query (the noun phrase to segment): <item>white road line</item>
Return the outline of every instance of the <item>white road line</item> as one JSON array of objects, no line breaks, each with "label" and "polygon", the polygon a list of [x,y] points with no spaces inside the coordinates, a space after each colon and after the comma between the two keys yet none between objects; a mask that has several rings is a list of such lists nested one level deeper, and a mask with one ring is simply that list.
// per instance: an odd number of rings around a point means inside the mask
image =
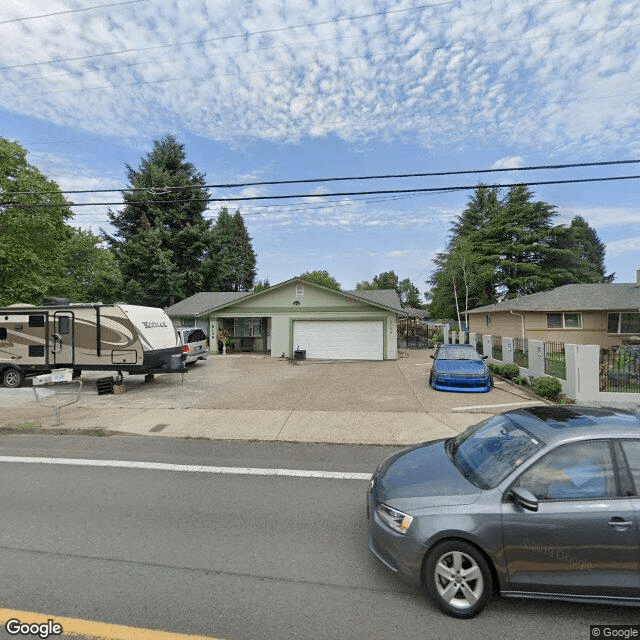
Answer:
[{"label": "white road line", "polygon": [[72,466],[154,470],[199,473],[238,475],[280,476],[310,478],[354,480],[367,480],[371,479],[371,474],[363,473],[339,472],[311,470],[281,469],[185,465],[151,462],[112,460],[73,459],[63,458],[0,456],[0,462],[32,464],[42,464]]}]

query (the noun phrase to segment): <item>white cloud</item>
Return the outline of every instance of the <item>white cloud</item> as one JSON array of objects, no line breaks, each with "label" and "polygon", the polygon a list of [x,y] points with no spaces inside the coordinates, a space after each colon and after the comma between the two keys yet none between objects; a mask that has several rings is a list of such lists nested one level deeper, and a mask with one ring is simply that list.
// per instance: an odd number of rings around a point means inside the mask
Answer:
[{"label": "white cloud", "polygon": [[407,249],[408,250],[393,250],[389,251],[384,254],[386,257],[393,258],[405,258],[411,255],[412,251]]},{"label": "white cloud", "polygon": [[492,164],[490,168],[497,169],[515,168],[519,168],[525,166],[525,162],[523,156],[507,156],[509,157],[504,157],[497,160]]},{"label": "white cloud", "polygon": [[[492,141],[541,149],[599,151],[604,144],[626,148],[640,135],[640,111],[633,105],[640,78],[639,38],[640,4],[635,0],[595,0],[589,3],[558,2],[515,5],[508,0],[496,0],[482,9],[473,0],[401,11],[388,0],[378,5],[387,15],[349,20],[340,18],[371,14],[371,3],[357,0],[344,9],[332,3],[244,3],[208,0],[191,4],[189,12],[176,0],[141,3],[0,26],[3,39],[3,62],[0,71],[0,105],[10,111],[112,137],[145,136],[169,129],[186,130],[209,139],[238,145],[244,138],[292,142],[333,133],[346,140],[417,138],[428,148],[447,142]],[[80,0],[49,3],[48,10],[82,8]],[[498,160],[496,164],[521,161],[520,155]],[[16,3],[12,15],[24,14],[24,8]]]}]

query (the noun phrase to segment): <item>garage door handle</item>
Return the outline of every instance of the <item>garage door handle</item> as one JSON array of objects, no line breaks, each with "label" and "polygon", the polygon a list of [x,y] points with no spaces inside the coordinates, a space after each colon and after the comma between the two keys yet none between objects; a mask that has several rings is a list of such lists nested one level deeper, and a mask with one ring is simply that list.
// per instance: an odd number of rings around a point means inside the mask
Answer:
[{"label": "garage door handle", "polygon": [[614,518],[608,522],[608,525],[614,528],[619,531],[623,531],[627,529],[633,525],[633,521],[628,521],[621,518]]}]

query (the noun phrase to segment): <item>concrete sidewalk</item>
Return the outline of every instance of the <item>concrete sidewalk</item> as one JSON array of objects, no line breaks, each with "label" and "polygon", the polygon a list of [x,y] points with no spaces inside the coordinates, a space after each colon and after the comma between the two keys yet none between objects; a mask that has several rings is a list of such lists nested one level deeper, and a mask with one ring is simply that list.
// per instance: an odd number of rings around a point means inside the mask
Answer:
[{"label": "concrete sidewalk", "polygon": [[[121,433],[164,437],[383,445],[405,445],[454,435],[488,416],[506,410],[541,403],[525,390],[496,380],[496,388],[487,394],[453,394],[434,391],[426,384],[431,363],[427,350],[413,352],[398,361],[348,363],[307,362],[295,367],[271,358],[248,356],[211,358],[191,369],[183,382],[173,376],[159,376],[148,385],[141,376],[125,378],[126,393],[119,395],[98,395],[95,383],[105,372],[84,373],[79,402],[60,408],[60,421],[56,424],[54,407],[40,407],[30,383],[20,389],[0,389],[0,426],[1,430],[89,432]],[[57,386],[51,394],[71,391]]]},{"label": "concrete sidewalk", "polygon": [[3,408],[0,427],[24,432],[61,429],[72,432],[95,432],[188,438],[378,445],[406,445],[456,435],[472,424],[502,410],[534,404],[518,402],[512,406],[482,407],[482,411],[460,411],[429,413],[385,412],[352,412],[202,409],[133,409],[113,408],[106,411],[83,407],[62,409],[60,422],[56,423],[53,410],[37,406],[27,410],[23,408]]}]

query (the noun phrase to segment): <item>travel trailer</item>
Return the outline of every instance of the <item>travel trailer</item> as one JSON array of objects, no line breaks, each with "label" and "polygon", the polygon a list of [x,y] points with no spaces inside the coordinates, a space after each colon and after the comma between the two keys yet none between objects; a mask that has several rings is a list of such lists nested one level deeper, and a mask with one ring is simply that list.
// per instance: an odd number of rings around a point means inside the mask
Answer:
[{"label": "travel trailer", "polygon": [[179,340],[171,320],[162,309],[124,304],[105,305],[101,303],[89,304],[83,303],[71,304],[67,299],[54,299],[42,306],[19,304],[0,309],[0,381],[4,387],[19,387],[27,376],[42,374],[57,368],[73,368],[76,377],[84,370],[117,371],[121,377],[125,371],[131,374],[149,374],[185,371],[184,358]]}]

